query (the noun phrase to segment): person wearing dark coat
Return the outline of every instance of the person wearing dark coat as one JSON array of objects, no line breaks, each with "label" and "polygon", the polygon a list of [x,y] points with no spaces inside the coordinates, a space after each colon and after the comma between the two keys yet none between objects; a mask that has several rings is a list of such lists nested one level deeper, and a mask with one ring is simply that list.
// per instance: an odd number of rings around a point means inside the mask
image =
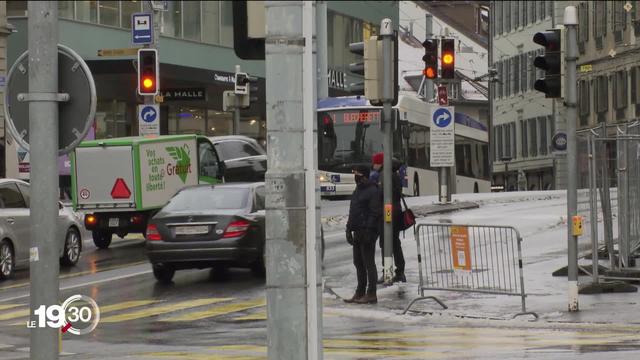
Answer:
[{"label": "person wearing dark coat", "polygon": [[[392,280],[394,282],[406,282],[406,278],[404,273],[405,269],[405,261],[400,239],[400,224],[402,220],[401,198],[402,196],[402,185],[399,173],[393,166],[392,171],[392,233],[392,251],[395,267],[395,275]],[[378,173],[378,185],[380,190],[381,202],[384,203],[383,196],[383,168],[384,154],[382,152],[372,155],[372,170]],[[379,227],[380,240],[379,245],[381,250],[383,270],[384,268],[384,223],[382,215]],[[379,284],[384,282],[384,273],[378,281]]]},{"label": "person wearing dark coat", "polygon": [[357,274],[357,288],[352,298],[344,300],[348,303],[371,304],[377,303],[376,286],[377,271],[375,261],[375,245],[378,233],[380,218],[382,214],[382,206],[381,199],[377,185],[369,181],[369,168],[365,166],[357,166],[353,168],[356,184],[356,188],[351,197],[346,232],[347,242],[353,246],[353,261]]}]

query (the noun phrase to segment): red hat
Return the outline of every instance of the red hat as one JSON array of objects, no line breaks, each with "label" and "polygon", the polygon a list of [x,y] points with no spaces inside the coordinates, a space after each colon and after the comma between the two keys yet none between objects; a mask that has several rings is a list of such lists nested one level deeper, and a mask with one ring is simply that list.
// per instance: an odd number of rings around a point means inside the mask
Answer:
[{"label": "red hat", "polygon": [[372,164],[377,165],[375,164],[381,165],[383,164],[383,160],[384,156],[382,152],[377,152],[379,153],[375,153],[372,157]]}]

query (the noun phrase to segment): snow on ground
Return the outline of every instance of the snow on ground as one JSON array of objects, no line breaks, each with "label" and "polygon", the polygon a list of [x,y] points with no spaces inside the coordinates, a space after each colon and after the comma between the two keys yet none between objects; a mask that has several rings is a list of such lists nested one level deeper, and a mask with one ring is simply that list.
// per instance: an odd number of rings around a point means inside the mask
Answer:
[{"label": "snow on ground", "polygon": [[[524,272],[527,310],[537,312],[543,320],[553,322],[572,322],[640,324],[640,312],[638,308],[640,297],[639,293],[586,295],[579,296],[580,313],[567,312],[568,296],[568,283],[566,277],[552,277],[551,273],[567,264],[566,191],[538,191],[455,195],[453,201],[472,201],[479,204],[481,208],[444,214],[418,219],[418,223],[438,223],[443,220],[458,224],[493,225],[513,226],[519,231],[523,239]],[[414,310],[451,316],[478,317],[488,319],[509,319],[521,310],[520,297],[512,296],[440,291],[427,291],[426,295],[436,295],[448,305],[449,310],[442,310],[434,301],[422,301],[413,306]],[[419,279],[416,243],[412,232],[405,232],[402,242],[407,265],[406,269],[407,283],[378,289],[379,300],[378,309],[386,307],[398,312],[416,296]],[[355,271],[349,261],[326,271],[328,286],[342,297],[351,296],[355,282]],[[333,222],[324,221],[325,227],[329,222],[335,230],[344,225],[342,220],[347,211],[348,201],[338,204],[332,204],[329,217]],[[434,204],[437,200],[436,196],[407,198],[409,208]],[[590,245],[588,220],[585,224],[585,235],[579,239],[579,247],[584,250]],[[579,209],[587,209],[584,203],[587,199],[582,193],[579,199],[582,203]],[[581,277],[579,283],[589,283],[591,278]],[[376,255],[377,266],[381,272],[379,251]],[[521,317],[526,322],[531,317]],[[591,261],[580,260],[586,265]],[[599,215],[599,227],[603,225]],[[323,218],[325,213],[323,202]],[[599,238],[602,243],[602,233]]]}]

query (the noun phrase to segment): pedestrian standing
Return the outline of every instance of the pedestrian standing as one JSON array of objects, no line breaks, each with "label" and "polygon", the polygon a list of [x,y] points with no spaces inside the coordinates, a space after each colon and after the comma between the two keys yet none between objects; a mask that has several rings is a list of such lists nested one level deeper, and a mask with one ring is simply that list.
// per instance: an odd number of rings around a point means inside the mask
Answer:
[{"label": "pedestrian standing", "polygon": [[382,212],[382,206],[380,194],[377,185],[369,181],[369,168],[365,166],[355,166],[353,170],[356,186],[351,198],[346,233],[347,242],[353,246],[353,261],[357,275],[357,288],[352,298],[343,300],[348,303],[371,304],[377,303],[376,286],[377,271],[375,261],[375,243],[378,236],[379,223]]},{"label": "pedestrian standing", "polygon": [[[405,263],[400,238],[400,224],[402,220],[401,200],[402,194],[402,186],[399,171],[392,166],[392,241],[393,256],[395,267],[395,274],[392,280],[394,282],[406,282],[406,277],[404,272],[405,268]],[[383,171],[384,154],[380,152],[372,155],[372,171],[378,173],[378,185],[380,190],[381,202],[383,204]],[[379,244],[381,250],[383,270],[384,268],[384,220],[381,212],[379,228],[380,238]],[[384,283],[384,273],[377,282]]]}]

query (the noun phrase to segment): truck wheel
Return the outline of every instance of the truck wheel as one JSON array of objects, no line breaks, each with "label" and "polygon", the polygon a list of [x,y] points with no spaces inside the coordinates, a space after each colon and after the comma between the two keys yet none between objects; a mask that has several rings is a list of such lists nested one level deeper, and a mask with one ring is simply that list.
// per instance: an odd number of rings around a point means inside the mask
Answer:
[{"label": "truck wheel", "polygon": [[11,244],[8,240],[0,241],[0,280],[4,280],[10,278],[13,274],[15,268],[15,264],[14,253],[13,248]]},{"label": "truck wheel", "polygon": [[175,269],[173,267],[165,265],[153,264],[152,267],[154,276],[158,282],[165,284],[171,283],[175,273]]},{"label": "truck wheel", "polygon": [[106,232],[95,230],[93,232],[92,230],[92,235],[94,243],[98,248],[103,249],[107,249],[109,246],[111,242],[112,238],[112,234]]}]

